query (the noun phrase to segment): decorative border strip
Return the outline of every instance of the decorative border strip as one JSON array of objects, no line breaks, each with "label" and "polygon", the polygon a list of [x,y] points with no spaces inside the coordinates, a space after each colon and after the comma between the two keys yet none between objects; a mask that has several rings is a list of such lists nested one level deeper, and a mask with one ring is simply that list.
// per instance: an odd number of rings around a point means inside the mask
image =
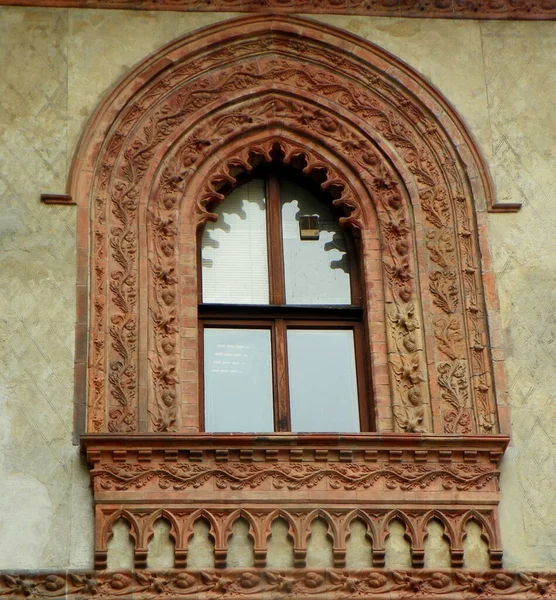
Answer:
[{"label": "decorative border strip", "polygon": [[266,12],[289,13],[336,14],[422,18],[476,19],[505,20],[556,20],[556,2],[552,0],[382,0],[310,0],[124,0],[0,0],[0,5],[8,5],[40,7],[118,9],[183,11],[200,12],[248,12],[257,13]]},{"label": "decorative border strip", "polygon": [[394,600],[412,598],[443,598],[467,600],[478,598],[504,598],[508,600],[544,600],[556,598],[556,571],[540,572],[489,570],[485,571],[450,570],[378,570],[350,571],[334,569],[306,570],[283,570],[236,569],[232,570],[193,570],[106,572],[67,571],[34,573],[26,572],[0,574],[0,596],[15,600],[26,598],[37,600],[51,598],[70,600],[85,600],[91,598],[98,600],[123,599],[144,600],[161,597],[170,600],[189,598],[201,600],[218,598],[222,600],[252,597],[259,599],[293,598],[300,600],[307,598],[329,600],[373,597]]},{"label": "decorative border strip", "polygon": [[101,463],[91,473],[95,487],[104,490],[114,489],[118,491],[143,488],[153,481],[161,489],[181,490],[199,487],[210,482],[215,484],[217,490],[233,490],[256,489],[269,480],[273,489],[290,491],[313,488],[323,480],[334,490],[341,489],[348,491],[371,488],[382,481],[390,489],[398,488],[404,491],[428,489],[438,480],[444,490],[481,490],[492,480],[498,481],[498,471],[487,466],[459,464],[451,466],[409,464],[396,467],[391,465],[375,466],[352,464],[335,464],[322,468],[316,465],[290,464],[275,464],[271,466],[255,464],[235,463],[227,465],[208,465],[184,463],[150,465]]}]

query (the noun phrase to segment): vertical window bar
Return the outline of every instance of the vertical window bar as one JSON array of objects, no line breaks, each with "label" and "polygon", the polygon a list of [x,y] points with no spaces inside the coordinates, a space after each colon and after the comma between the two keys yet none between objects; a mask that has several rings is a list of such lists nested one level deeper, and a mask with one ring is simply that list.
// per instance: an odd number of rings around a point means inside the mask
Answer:
[{"label": "vertical window bar", "polygon": [[283,257],[281,215],[280,188],[279,181],[275,175],[269,176],[267,196],[268,200],[267,207],[268,254],[269,267],[270,299],[270,305],[281,305],[285,304],[284,264]]},{"label": "vertical window bar", "polygon": [[[281,214],[280,184],[278,179],[275,175],[271,175],[268,180],[267,199],[268,197],[267,210],[268,251],[269,268],[270,300],[271,305],[285,305],[285,284],[283,250]],[[275,320],[273,346],[275,431],[290,431],[289,400],[289,379],[287,367],[286,326],[283,319]]]},{"label": "vertical window bar", "polygon": [[275,400],[274,404],[275,408],[275,431],[291,431],[290,415],[289,384],[287,353],[287,332],[286,323],[283,318],[275,320],[273,345],[274,355],[274,386]]}]

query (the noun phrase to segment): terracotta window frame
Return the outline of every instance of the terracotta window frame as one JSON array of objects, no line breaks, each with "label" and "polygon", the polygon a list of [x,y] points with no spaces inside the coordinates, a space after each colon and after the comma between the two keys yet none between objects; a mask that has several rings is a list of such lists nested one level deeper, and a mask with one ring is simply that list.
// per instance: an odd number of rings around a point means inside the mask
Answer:
[{"label": "terracotta window frame", "polygon": [[[109,93],[87,126],[73,165],[70,190],[78,205],[78,314],[76,352],[76,423],[91,471],[95,509],[95,565],[104,568],[112,524],[119,518],[128,520],[135,543],[135,566],[144,567],[154,522],[162,517],[171,522],[178,568],[185,565],[194,519],[207,518],[215,541],[216,566],[224,569],[231,526],[241,516],[249,520],[257,568],[264,570],[269,527],[278,514],[289,523],[297,567],[303,567],[312,521],[323,517],[333,540],[334,566],[343,568],[349,524],[357,516],[367,522],[373,543],[373,567],[383,568],[389,523],[395,518],[405,523],[414,568],[423,567],[427,525],[433,517],[444,523],[453,567],[462,567],[466,523],[474,519],[488,544],[491,567],[501,567],[502,555],[498,523],[499,463],[508,442],[509,423],[495,285],[484,234],[487,212],[516,210],[496,203],[486,165],[470,133],[447,100],[412,69],[376,46],[324,24],[294,17],[263,15],[224,22],[172,43],[144,61]],[[365,360],[376,414],[375,431],[355,434],[211,434],[200,431],[199,380],[198,233],[241,174],[273,161],[276,153],[305,176],[318,175],[321,188],[331,193],[343,224],[358,230],[368,355]]]}]

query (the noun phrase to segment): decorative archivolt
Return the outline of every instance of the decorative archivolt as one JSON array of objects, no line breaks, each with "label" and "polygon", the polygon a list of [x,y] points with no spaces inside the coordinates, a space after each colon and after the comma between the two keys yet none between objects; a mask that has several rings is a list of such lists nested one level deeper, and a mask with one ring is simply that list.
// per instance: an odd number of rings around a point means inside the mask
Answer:
[{"label": "decorative archivolt", "polygon": [[235,183],[235,175],[262,161],[281,160],[318,179],[344,211],[344,223],[360,231],[368,311],[371,365],[378,430],[414,433],[491,434],[498,430],[474,206],[493,205],[486,172],[468,134],[449,105],[413,71],[380,49],[324,25],[291,17],[261,16],[220,24],[166,47],[140,65],[105,101],[86,132],[75,165],[71,191],[81,204],[81,240],[90,228],[88,432],[194,432],[198,430],[196,230],[211,216],[210,210]]}]

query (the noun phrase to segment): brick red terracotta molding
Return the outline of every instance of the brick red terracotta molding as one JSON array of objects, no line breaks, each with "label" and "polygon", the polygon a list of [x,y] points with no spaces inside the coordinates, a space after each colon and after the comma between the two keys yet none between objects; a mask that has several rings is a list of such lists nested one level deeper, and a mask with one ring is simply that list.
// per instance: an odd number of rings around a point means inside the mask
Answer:
[{"label": "brick red terracotta molding", "polygon": [[[344,567],[348,524],[356,517],[367,523],[375,568],[383,567],[389,523],[395,518],[405,523],[414,568],[424,565],[424,541],[429,520],[440,519],[450,540],[451,566],[462,567],[465,530],[470,519],[478,524],[487,543],[491,568],[501,568],[502,554],[498,524],[498,464],[508,440],[501,364],[492,360],[483,281],[489,298],[496,297],[487,256],[478,249],[485,212],[495,207],[488,173],[477,146],[450,104],[418,74],[385,51],[335,28],[287,15],[248,16],[219,24],[172,43],[148,58],[109,93],[86,128],[73,164],[69,190],[78,203],[79,270],[76,369],[80,418],[88,424],[83,443],[91,469],[95,506],[95,567],[105,568],[113,523],[121,518],[130,524],[137,569],[146,567],[148,542],[157,518],[168,519],[176,545],[175,566],[187,565],[188,540],[198,517],[211,522],[216,567],[226,568],[227,540],[237,517],[248,519],[254,536],[255,566],[265,567],[267,531],[277,516],[289,522],[296,566],[304,567],[307,537],[315,517],[326,520],[334,543],[334,566]],[[199,402],[197,234],[241,172],[277,160],[318,180],[343,212],[342,222],[360,237],[362,275],[369,333],[367,341],[377,433],[346,436],[268,434],[264,436],[202,434]]]},{"label": "brick red terracotta molding", "polygon": [[556,2],[552,0],[383,0],[345,0],[341,3],[334,0],[190,0],[0,0],[0,5],[40,6],[51,7],[185,11],[232,12],[260,12],[339,14],[377,16],[466,19],[541,20],[554,20],[556,16]]},{"label": "brick red terracotta molding", "polygon": [[[70,192],[79,204],[79,297],[77,370],[79,418],[84,419],[87,305],[89,294],[88,425],[89,432],[195,432],[199,430],[196,310],[197,299],[196,230],[207,218],[206,205],[220,200],[219,185],[235,181],[231,172],[238,168],[249,170],[251,155],[268,162],[275,151],[307,173],[316,169],[326,173],[324,186],[334,185],[338,196],[335,201],[346,208],[346,222],[361,230],[364,283],[369,307],[370,347],[377,429],[383,431],[490,434],[507,430],[503,391],[499,389],[497,409],[481,275],[481,260],[475,215],[494,204],[488,173],[475,144],[451,106],[416,73],[384,51],[340,30],[292,17],[262,15],[223,23],[170,45],[147,60],[108,96],[88,127],[74,163]],[[489,277],[489,297],[495,295]]]},{"label": "brick red terracotta molding", "polygon": [[120,518],[128,521],[134,542],[135,568],[146,567],[149,541],[156,521],[164,517],[171,525],[171,534],[175,544],[175,567],[187,565],[188,547],[195,523],[200,517],[209,522],[215,543],[215,567],[226,567],[228,543],[235,520],[240,516],[249,522],[254,543],[255,566],[265,567],[268,541],[273,521],[279,517],[288,522],[293,543],[295,567],[304,567],[311,524],[317,518],[327,521],[333,544],[334,567],[344,567],[351,522],[356,518],[365,522],[373,548],[373,567],[384,567],[389,524],[394,518],[404,523],[411,548],[412,566],[423,567],[424,544],[431,519],[442,522],[449,543],[452,567],[463,567],[463,544],[469,520],[478,524],[487,543],[491,568],[502,567],[502,554],[497,518],[499,487],[499,462],[509,439],[501,436],[470,436],[464,439],[445,436],[431,436],[384,434],[337,435],[281,434],[266,436],[219,434],[130,436],[118,440],[109,435],[86,435],[81,440],[90,466],[95,505],[95,567],[106,568],[107,551],[113,523]]},{"label": "brick red terracotta molding", "polygon": [[401,600],[409,598],[456,600],[474,600],[480,598],[515,600],[550,600],[556,598],[556,572],[445,570],[377,570],[355,571],[333,569],[287,570],[234,569],[197,571],[189,570],[151,571],[144,570],[115,572],[59,571],[35,573],[25,572],[0,573],[0,596],[14,600],[32,599],[43,600],[54,598],[68,600],[150,600],[154,598],[173,600],[196,599],[244,600],[251,598],[270,600],[289,598],[304,600],[344,600],[372,598],[383,600]]}]

